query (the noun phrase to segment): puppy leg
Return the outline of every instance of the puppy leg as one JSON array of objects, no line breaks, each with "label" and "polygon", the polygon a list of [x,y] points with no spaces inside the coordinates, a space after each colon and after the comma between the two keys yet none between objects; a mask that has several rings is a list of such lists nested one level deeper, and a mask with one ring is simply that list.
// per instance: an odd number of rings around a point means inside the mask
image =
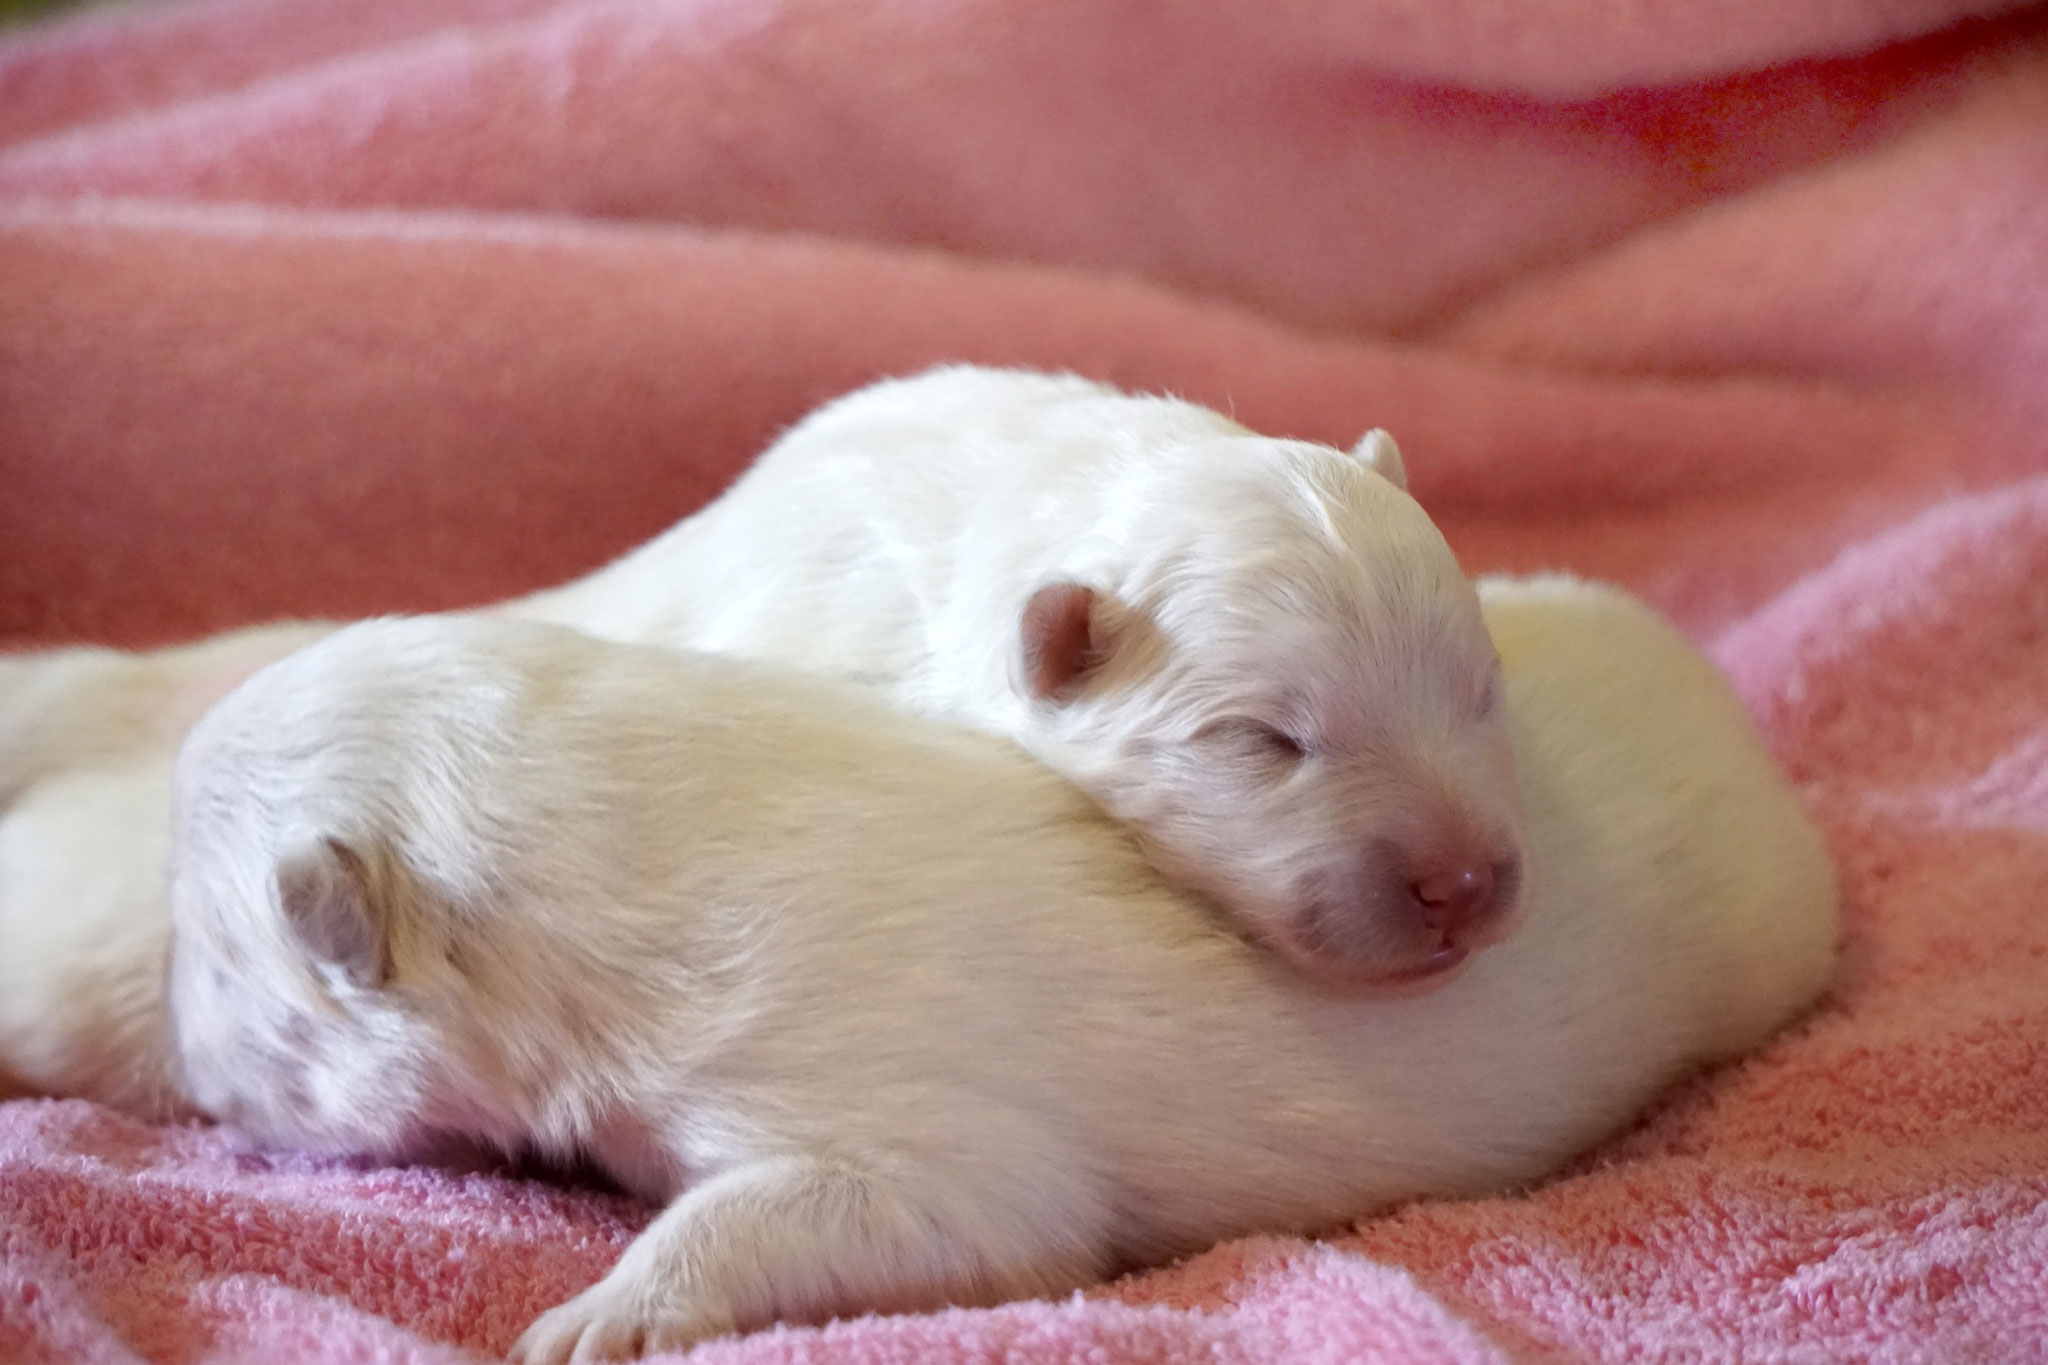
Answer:
[{"label": "puppy leg", "polygon": [[906,1310],[1062,1291],[1095,1278],[1102,1258],[1075,1228],[1060,1229],[1058,1246],[1018,1245],[1019,1220],[976,1206],[971,1191],[946,1187],[927,1172],[918,1194],[847,1164],[790,1156],[761,1160],[726,1172],[686,1192],[648,1227],[601,1282],[536,1320],[514,1347],[511,1358],[526,1365],[576,1365],[683,1348],[708,1337],[763,1327],[779,1320],[816,1323],[842,1312]]}]

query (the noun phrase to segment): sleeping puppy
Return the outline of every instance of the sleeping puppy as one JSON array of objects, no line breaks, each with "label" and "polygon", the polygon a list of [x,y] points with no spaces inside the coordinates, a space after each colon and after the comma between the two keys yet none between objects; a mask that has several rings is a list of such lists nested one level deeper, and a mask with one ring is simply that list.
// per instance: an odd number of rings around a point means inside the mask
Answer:
[{"label": "sleeping puppy", "polygon": [[1166,398],[1132,396],[1076,377],[958,367],[871,386],[826,406],[786,434],[719,501],[608,568],[511,609],[609,638],[753,657],[883,684],[899,706],[1012,738],[1126,824],[1162,873],[1222,905],[1240,927],[1308,974],[1367,985],[1442,973],[1511,930],[1522,898],[1521,820],[1500,706],[1499,666],[1472,588],[1436,527],[1408,494],[1399,453],[1384,432],[1369,433],[1353,451],[1259,436],[1206,408]]},{"label": "sleeping puppy", "polygon": [[0,812],[7,809],[42,781],[141,759],[168,761],[187,730],[209,705],[258,667],[332,631],[332,624],[294,622],[234,630],[193,644],[139,652],[100,647],[71,647],[0,656]]},{"label": "sleeping puppy", "polygon": [[0,1100],[48,1094],[89,1098],[152,1120],[190,1114],[177,1091],[162,1009],[162,963],[167,927],[163,870],[169,838],[172,754],[158,752],[126,761],[112,760],[50,775],[0,814],[0,1046]]},{"label": "sleeping puppy", "polygon": [[[1365,986],[1437,978],[1513,928],[1522,899],[1521,819],[1500,711],[1498,665],[1471,588],[1437,530],[1410,497],[1393,441],[1372,432],[1352,451],[1262,437],[1192,403],[1130,396],[1079,378],[953,367],[864,389],[828,405],[790,431],[722,499],[608,569],[506,609],[629,642],[746,655],[879,684],[897,705],[1013,738],[1131,827],[1153,864],[1308,976]],[[170,750],[205,705],[255,669],[332,627],[288,622],[144,655],[89,648],[0,660],[0,964],[0,987],[17,980],[19,1009],[0,1008],[0,1095],[10,1087],[135,1106],[139,1095],[165,1096],[149,1001],[131,983],[152,973],[166,926],[158,886]]]},{"label": "sleeping puppy", "polygon": [[204,709],[257,667],[333,630],[333,626],[294,623],[233,632],[193,645],[144,653],[79,647],[0,658],[0,1099],[39,1094],[85,1097],[152,1119],[189,1113],[173,1086],[162,1022],[161,961],[168,927],[164,898],[164,858],[169,839],[170,777],[176,745]]},{"label": "sleeping puppy", "polygon": [[1489,586],[1527,827],[1528,925],[1426,992],[1326,990],[1225,931],[1074,790],[1000,741],[909,717],[852,687],[736,660],[608,644],[543,624],[484,618],[393,619],[353,627],[260,672],[199,723],[178,760],[168,993],[185,1084],[200,1107],[272,1143],[408,1160],[457,1139],[592,1161],[665,1210],[598,1284],[537,1320],[514,1350],[529,1365],[630,1356],[775,1322],[1053,1293],[1256,1230],[1314,1230],[1408,1197],[1466,1194],[1531,1180],[1612,1131],[1683,1070],[1755,1047],[1814,998],[1830,972],[1836,896],[1826,852],[1720,676],[1656,618],[1617,593],[1561,579]]}]

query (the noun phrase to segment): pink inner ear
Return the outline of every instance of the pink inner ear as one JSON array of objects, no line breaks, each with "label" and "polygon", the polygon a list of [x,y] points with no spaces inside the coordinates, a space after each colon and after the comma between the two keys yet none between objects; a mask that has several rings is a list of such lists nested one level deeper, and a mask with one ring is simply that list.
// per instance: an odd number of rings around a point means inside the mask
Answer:
[{"label": "pink inner ear", "polygon": [[1033,697],[1042,700],[1063,699],[1100,660],[1092,624],[1095,593],[1083,584],[1064,582],[1046,586],[1033,593],[1023,610],[1020,626],[1024,679]]},{"label": "pink inner ear", "polygon": [[359,855],[338,840],[324,839],[313,847],[281,860],[275,874],[282,913],[308,951],[321,960],[340,967],[359,987],[374,988],[387,984],[390,969],[382,922],[368,870]]}]

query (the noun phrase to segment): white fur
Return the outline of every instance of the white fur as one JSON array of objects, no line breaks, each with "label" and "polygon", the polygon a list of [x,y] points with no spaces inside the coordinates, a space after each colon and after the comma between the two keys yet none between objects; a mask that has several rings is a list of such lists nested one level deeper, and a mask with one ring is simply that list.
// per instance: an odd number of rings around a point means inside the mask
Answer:
[{"label": "white fur", "polygon": [[[1507,745],[1488,701],[1496,665],[1471,591],[1438,532],[1406,493],[1399,453],[1384,432],[1368,433],[1354,451],[1262,438],[1192,403],[1129,396],[1078,378],[953,367],[864,389],[822,408],[783,437],[725,497],[608,569],[508,608],[630,642],[749,655],[884,684],[898,704],[1011,736],[1139,831],[1154,862],[1310,973],[1361,980],[1431,969],[1509,930],[1520,830]],[[146,961],[112,962],[115,944],[156,945],[164,934],[155,883],[164,835],[163,764],[192,718],[238,678],[332,627],[284,624],[147,655],[90,648],[0,660],[0,923],[0,957],[38,1002],[61,985],[68,1009],[0,1009],[0,1084],[111,1101],[156,1090],[156,1051],[137,1030],[102,1023],[144,1018]],[[1017,688],[1020,612],[1033,589],[1060,580],[1094,590],[1104,661],[1067,700],[1039,702]],[[1409,901],[1404,884],[1460,858],[1503,867],[1499,905],[1451,948]],[[1299,737],[1307,758],[1274,753],[1273,730]],[[69,794],[25,800],[46,780]]]},{"label": "white fur", "polygon": [[[1494,702],[1497,662],[1471,587],[1437,529],[1405,490],[1400,455],[1385,432],[1368,433],[1353,452],[1257,435],[1205,407],[1165,398],[1132,396],[1077,377],[950,367],[866,388],[824,407],[786,434],[719,501],[603,571],[511,609],[609,638],[754,657],[884,685],[898,705],[1010,737],[1130,826],[1169,877],[1218,900],[1242,926],[1309,971],[1351,981],[1402,976],[1444,953],[1447,936],[1418,913],[1407,888],[1433,873],[1471,866],[1500,883],[1500,903],[1449,947],[1481,947],[1513,924],[1520,826],[1508,749]],[[1020,681],[1020,622],[1033,591],[1055,582],[1090,589],[1099,666],[1066,699],[1042,700]]]},{"label": "white fur", "polygon": [[167,925],[163,894],[164,858],[169,838],[170,770],[177,742],[205,709],[257,667],[331,631],[331,625],[293,623],[235,631],[192,645],[143,653],[76,647],[0,658],[0,1095],[53,1094],[93,1099],[153,1118],[187,1112],[169,1082],[159,980]]},{"label": "white fur", "polygon": [[1753,1048],[1815,997],[1831,968],[1836,896],[1825,850],[1721,677],[1653,615],[1613,591],[1559,579],[1487,585],[1488,617],[1503,654],[1530,860],[1528,924],[1430,992],[1400,998],[1323,990],[1223,931],[1066,785],[998,742],[907,717],[850,688],[736,661],[633,649],[526,622],[447,618],[358,625],[256,675],[197,726],[179,762],[171,999],[187,1082],[199,1103],[272,1141],[403,1158],[452,1136],[593,1159],[646,1198],[672,1202],[606,1278],[535,1323],[516,1353],[530,1363],[626,1356],[774,1321],[1052,1292],[1253,1230],[1315,1229],[1407,1197],[1468,1193],[1529,1180],[1612,1131],[1685,1068]]},{"label": "white fur", "polygon": [[189,727],[214,701],[256,668],[333,630],[332,624],[285,623],[234,630],[193,644],[140,653],[99,647],[76,647],[0,656],[0,811],[41,781],[106,762],[124,762],[144,755],[168,759]]},{"label": "white fur", "polygon": [[170,756],[160,754],[127,762],[85,767],[46,778],[0,818],[0,943],[0,1099],[35,1093],[79,1096],[156,1119],[188,1112],[175,1091],[161,1012],[161,970],[165,933],[163,870],[169,838]]}]

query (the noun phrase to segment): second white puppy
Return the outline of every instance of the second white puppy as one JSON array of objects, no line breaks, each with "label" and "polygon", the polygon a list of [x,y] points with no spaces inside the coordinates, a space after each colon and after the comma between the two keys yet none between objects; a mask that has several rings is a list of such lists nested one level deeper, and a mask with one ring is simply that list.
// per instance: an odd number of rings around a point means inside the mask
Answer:
[{"label": "second white puppy", "polygon": [[0,658],[0,1100],[30,1094],[90,1098],[151,1119],[188,1113],[172,1082],[162,1024],[161,963],[168,927],[164,891],[173,755],[188,727],[221,695],[261,665],[333,630],[328,624],[292,623],[232,632],[192,645],[143,653],[76,647]]},{"label": "second white puppy", "polygon": [[615,646],[538,624],[482,619],[387,621],[352,628],[258,674],[201,721],[180,758],[170,998],[189,1093],[206,1109],[274,1142],[408,1158],[451,1136],[590,1159],[666,1209],[599,1284],[536,1322],[519,1348],[535,1364],[629,1355],[774,1321],[1052,1292],[1257,1229],[1313,1229],[1406,1197],[1470,1192],[1536,1177],[1619,1125],[1685,1067],[1753,1047],[1813,998],[1830,970],[1836,902],[1826,853],[1723,680],[1657,619],[1618,594],[1556,580],[1493,590],[1529,830],[1530,923],[1429,993],[1408,999],[1324,993],[1217,927],[1071,789],[1000,742],[914,720],[848,688],[727,660]]}]

